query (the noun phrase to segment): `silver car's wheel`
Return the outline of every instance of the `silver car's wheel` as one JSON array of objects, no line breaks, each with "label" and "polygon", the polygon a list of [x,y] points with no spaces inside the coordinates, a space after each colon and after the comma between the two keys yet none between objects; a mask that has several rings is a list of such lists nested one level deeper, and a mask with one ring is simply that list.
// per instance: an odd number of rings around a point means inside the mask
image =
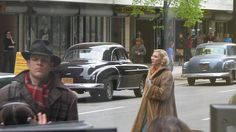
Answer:
[{"label": "silver car's wheel", "polygon": [[101,91],[101,97],[104,98],[104,99],[109,101],[112,100],[113,96],[113,86],[112,81],[106,81],[108,82],[104,82],[104,89],[105,90]]},{"label": "silver car's wheel", "polygon": [[195,84],[195,79],[193,78],[187,78],[188,83],[191,87],[192,86]]},{"label": "silver car's wheel", "polygon": [[146,79],[142,78],[139,83],[139,88],[138,89],[134,89],[134,93],[136,97],[142,97],[144,89],[145,81],[145,80]]},{"label": "silver car's wheel", "polygon": [[211,78],[209,79],[211,83],[211,84],[215,84],[216,80],[216,78]]},{"label": "silver car's wheel", "polygon": [[233,77],[233,73],[231,73],[229,77],[226,78],[226,84],[229,85],[233,84],[233,79],[234,81]]}]

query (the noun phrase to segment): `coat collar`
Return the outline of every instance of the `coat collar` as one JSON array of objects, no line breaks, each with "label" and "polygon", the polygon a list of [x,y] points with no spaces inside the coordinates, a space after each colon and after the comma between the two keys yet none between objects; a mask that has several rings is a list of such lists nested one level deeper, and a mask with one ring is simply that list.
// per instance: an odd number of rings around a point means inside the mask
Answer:
[{"label": "coat collar", "polygon": [[166,66],[162,66],[160,67],[152,74],[151,75],[151,70],[149,70],[148,75],[149,78],[152,79],[158,74],[161,74],[159,73],[165,70],[171,70]]},{"label": "coat collar", "polygon": [[[65,88],[61,81],[60,80],[60,79],[56,74],[52,72],[51,74],[53,75],[54,79],[54,81],[53,88],[50,89],[48,95],[48,101],[46,105],[46,107],[49,107],[56,101],[60,98],[62,94],[60,88]],[[33,100],[31,96],[28,91],[24,85],[24,77],[29,70],[26,70],[20,73],[15,77],[14,76],[13,81],[16,81],[23,85],[23,86],[20,87],[20,92],[22,96],[23,97],[25,98],[27,103],[28,103],[35,108],[36,108],[36,105]]]}]

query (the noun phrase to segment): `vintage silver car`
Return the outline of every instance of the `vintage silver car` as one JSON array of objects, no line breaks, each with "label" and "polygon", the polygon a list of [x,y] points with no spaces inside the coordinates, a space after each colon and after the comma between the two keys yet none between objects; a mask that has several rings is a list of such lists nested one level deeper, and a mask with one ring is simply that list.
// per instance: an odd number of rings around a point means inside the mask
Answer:
[{"label": "vintage silver car", "polygon": [[187,62],[186,61],[182,67],[182,77],[187,77],[188,84],[190,85],[194,85],[196,79],[209,79],[212,84],[214,84],[217,78],[221,78],[225,80],[226,80],[226,84],[233,84],[233,80],[235,79],[236,72],[235,74],[236,68],[236,44],[232,43],[219,42],[216,42],[212,43],[207,43],[201,44],[196,47],[196,51],[194,56]]}]

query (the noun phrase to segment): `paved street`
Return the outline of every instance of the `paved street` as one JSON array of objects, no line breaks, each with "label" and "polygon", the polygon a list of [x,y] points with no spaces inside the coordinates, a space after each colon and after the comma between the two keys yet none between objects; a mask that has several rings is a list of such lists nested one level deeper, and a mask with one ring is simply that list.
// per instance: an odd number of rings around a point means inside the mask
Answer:
[{"label": "paved street", "polygon": [[[214,86],[207,80],[198,79],[193,87],[187,84],[186,78],[181,77],[182,70],[182,66],[175,65],[173,73],[174,78],[175,82],[175,93],[177,109],[178,114],[178,118],[185,122],[191,129],[196,130],[200,130],[204,132],[210,132],[210,104],[227,104],[229,98],[236,92],[235,85],[225,85],[225,80],[217,80]],[[127,91],[114,92],[114,101],[105,102],[101,100],[91,98],[88,94],[78,95],[79,98],[78,101],[79,119],[92,124],[94,128],[117,128],[119,132],[129,132],[131,129],[136,116],[140,106],[141,98],[135,98],[133,91]]]},{"label": "paved street", "polygon": [[[173,72],[175,79],[175,90],[177,109],[179,118],[189,125],[190,128],[196,130],[201,130],[205,132],[209,132],[210,130],[209,106],[216,103],[218,104],[227,103],[230,96],[231,96],[236,92],[235,85],[225,85],[225,81],[217,80],[216,85],[212,86],[209,81],[201,80],[197,81],[195,86],[189,86],[184,78],[179,78],[181,73],[180,71],[181,67],[177,66]],[[104,102],[100,100],[95,100],[90,98],[88,94],[79,95],[78,106],[80,119],[90,123],[97,128],[101,128],[116,127],[118,130],[118,132],[129,132],[131,128],[135,118],[140,105],[141,99],[134,96],[133,91],[122,91],[118,92],[115,92],[115,96],[113,101],[108,102]]]}]

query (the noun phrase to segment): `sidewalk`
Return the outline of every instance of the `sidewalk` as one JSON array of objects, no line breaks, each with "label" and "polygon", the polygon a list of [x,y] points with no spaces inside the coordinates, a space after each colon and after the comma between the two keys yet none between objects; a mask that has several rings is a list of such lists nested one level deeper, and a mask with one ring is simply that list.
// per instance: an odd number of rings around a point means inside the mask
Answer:
[{"label": "sidewalk", "polygon": [[174,68],[172,72],[173,76],[175,80],[184,80],[187,78],[183,78],[181,77],[182,71],[182,66],[179,66],[178,63],[175,63]]}]

